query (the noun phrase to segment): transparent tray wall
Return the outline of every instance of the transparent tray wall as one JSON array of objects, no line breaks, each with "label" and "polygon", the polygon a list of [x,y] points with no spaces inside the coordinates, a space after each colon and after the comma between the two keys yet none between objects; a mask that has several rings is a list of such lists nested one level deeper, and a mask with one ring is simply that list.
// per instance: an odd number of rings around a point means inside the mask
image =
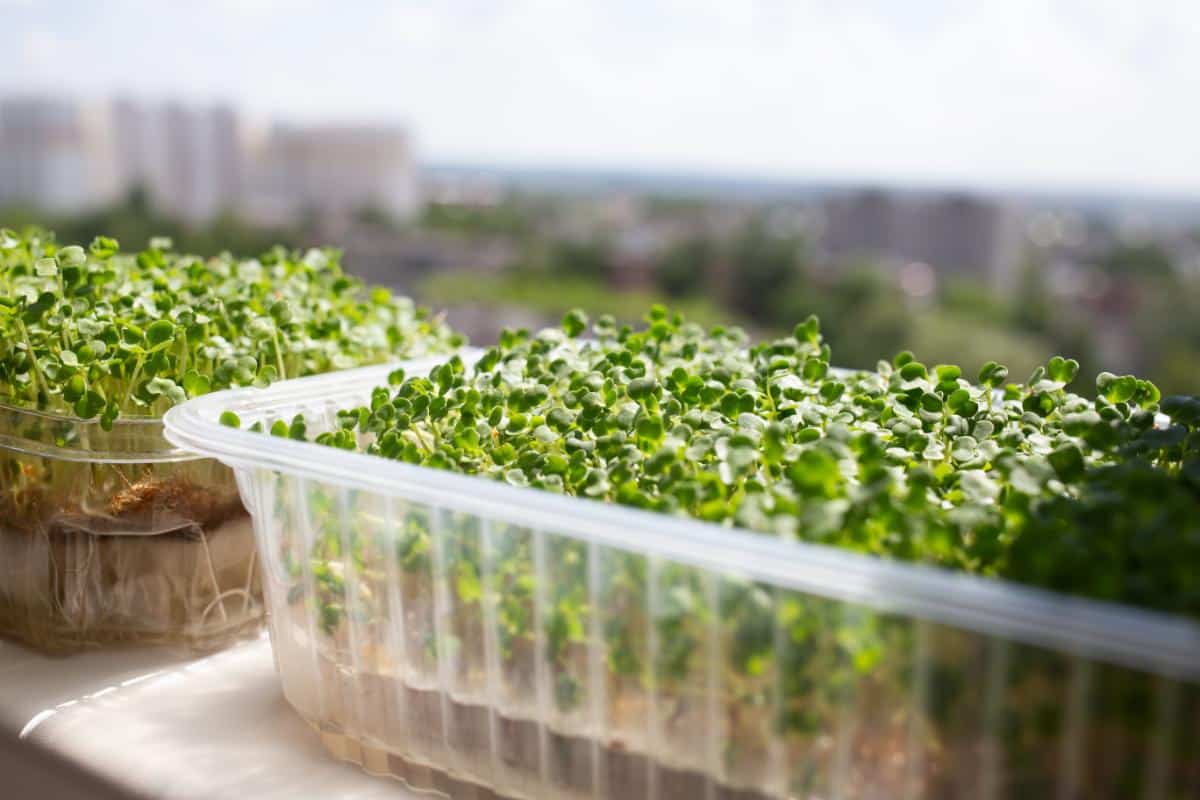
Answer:
[{"label": "transparent tray wall", "polygon": [[54,654],[113,643],[166,644],[190,650],[213,650],[261,628],[263,611],[252,525],[241,503],[232,471],[220,462],[178,450],[163,438],[161,418],[121,418],[106,432],[98,422],[42,413],[0,403],[0,634]]},{"label": "transparent tray wall", "polygon": [[[234,463],[258,536],[272,637],[285,695],[334,753],[369,770],[451,796],[654,798],[1191,798],[1200,796],[1200,636],[1192,622],[1056,596],[1018,587],[621,509],[213,426],[208,421],[232,399],[215,396],[209,404],[169,414],[168,435],[184,444],[202,442]],[[308,415],[311,434],[332,423],[334,409],[363,401],[371,381],[347,375],[299,400],[275,393],[233,403],[243,421]]]}]

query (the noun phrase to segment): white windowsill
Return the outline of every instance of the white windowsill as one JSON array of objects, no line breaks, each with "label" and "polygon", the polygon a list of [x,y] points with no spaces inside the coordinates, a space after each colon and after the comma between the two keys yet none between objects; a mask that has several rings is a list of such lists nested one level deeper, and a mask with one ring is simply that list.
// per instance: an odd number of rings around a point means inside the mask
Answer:
[{"label": "white windowsill", "polygon": [[293,712],[282,696],[268,640],[264,637],[202,659],[186,659],[155,649],[100,650],[65,658],[48,658],[0,639],[0,733],[16,735],[140,795],[169,798],[279,798],[318,797],[342,800],[422,797],[390,779],[368,776],[356,766],[336,761],[323,749],[316,734]]}]

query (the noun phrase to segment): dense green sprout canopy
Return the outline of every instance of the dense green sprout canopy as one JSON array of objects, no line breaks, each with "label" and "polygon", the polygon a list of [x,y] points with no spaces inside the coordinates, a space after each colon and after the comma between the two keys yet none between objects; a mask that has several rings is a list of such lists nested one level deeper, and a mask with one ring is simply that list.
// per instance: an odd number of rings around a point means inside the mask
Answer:
[{"label": "dense green sprout canopy", "polygon": [[[815,318],[802,322],[787,338],[751,345],[739,329],[704,330],[656,306],[643,329],[618,328],[609,317],[590,323],[578,310],[567,313],[561,329],[508,332],[471,368],[455,357],[426,376],[392,375],[392,386],[376,388],[369,406],[340,412],[340,428],[317,436],[318,442],[417,464],[496,478],[512,484],[598,499],[901,559],[924,562],[1162,610],[1200,614],[1200,401],[1194,397],[1161,398],[1153,384],[1129,376],[1099,375],[1094,401],[1066,391],[1079,367],[1073,360],[1055,357],[1023,383],[1011,383],[1005,366],[992,362],[970,381],[956,365],[924,365],[907,351],[867,372],[833,370]],[[277,422],[271,433],[305,439],[305,421]]]},{"label": "dense green sprout canopy", "polygon": [[88,248],[58,245],[52,237],[33,230],[23,235],[0,229],[0,401],[110,423],[119,415],[158,415],[186,398],[233,386],[263,385],[276,380],[451,349],[460,343],[444,324],[410,302],[381,288],[370,289],[341,270],[338,251],[316,248],[300,254],[278,247],[254,259],[239,259],[227,254],[209,259],[173,252],[170,240],[154,239],[138,254],[122,254],[116,241],[99,236]]}]

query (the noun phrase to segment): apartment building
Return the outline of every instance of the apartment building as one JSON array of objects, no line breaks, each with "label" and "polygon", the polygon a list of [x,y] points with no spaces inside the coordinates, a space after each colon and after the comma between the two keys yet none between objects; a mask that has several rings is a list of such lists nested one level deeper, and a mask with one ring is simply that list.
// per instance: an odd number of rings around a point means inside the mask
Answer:
[{"label": "apartment building", "polygon": [[410,219],[418,210],[417,176],[407,133],[402,128],[384,125],[322,125],[306,126],[276,125],[251,155],[252,163],[246,209],[247,215],[263,223],[279,223],[309,213],[326,217],[350,214],[368,208],[382,212],[396,220]]},{"label": "apartment building", "polygon": [[76,213],[119,200],[137,186],[145,190],[156,210],[189,222],[203,222],[229,209],[261,223],[288,224],[309,212],[336,218],[370,207],[399,220],[411,218],[418,209],[417,173],[406,130],[392,125],[276,125],[255,142],[234,109],[223,105],[196,106],[173,102],[147,102],[125,98],[89,105],[54,98],[32,97],[0,100],[0,205],[22,203],[56,213]]},{"label": "apartment building", "polygon": [[23,203],[57,213],[77,213],[111,200],[118,190],[111,157],[112,133],[105,107],[34,97],[15,97],[0,100],[0,205]]}]

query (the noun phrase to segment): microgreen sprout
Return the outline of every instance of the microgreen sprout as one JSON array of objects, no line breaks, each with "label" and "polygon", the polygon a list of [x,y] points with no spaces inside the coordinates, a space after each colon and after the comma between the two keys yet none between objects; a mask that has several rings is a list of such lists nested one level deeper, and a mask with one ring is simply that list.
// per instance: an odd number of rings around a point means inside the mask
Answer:
[{"label": "microgreen sprout", "polygon": [[278,247],[253,260],[224,255],[209,260],[170,251],[170,240],[156,238],[140,253],[124,255],[115,240],[99,236],[87,250],[77,245],[61,246],[37,231],[24,236],[5,230],[0,235],[0,395],[9,404],[89,419],[98,417],[107,429],[119,415],[156,416],[185,399],[226,387],[264,385],[273,381],[450,348],[460,343],[438,319],[382,288],[369,289],[342,271],[337,251],[316,249],[297,254]]},{"label": "microgreen sprout", "polygon": [[[1186,566],[1200,561],[1200,540],[1179,535],[1200,525],[1200,416],[1197,398],[1161,398],[1153,384],[1131,376],[1099,375],[1095,401],[1066,391],[1078,372],[1078,362],[1055,356],[1024,384],[1010,384],[1005,366],[989,361],[971,383],[957,365],[926,366],[907,351],[867,372],[833,371],[815,316],[796,326],[793,336],[753,345],[736,328],[705,331],[658,306],[637,331],[603,318],[590,327],[582,311],[569,311],[560,329],[506,332],[472,369],[455,356],[425,376],[400,377],[377,390],[370,405],[341,413],[342,428],[319,435],[317,441],[399,460],[490,477],[517,485],[603,500],[896,558],[919,561],[1169,610],[1200,614],[1200,582]],[[1064,519],[1087,513],[1098,518],[1076,532],[1095,544],[1067,559],[1073,540],[1058,533]],[[1117,502],[1126,512],[1105,517],[1095,511]],[[1178,558],[1145,558],[1166,548],[1178,551]],[[1171,417],[1167,427],[1154,427],[1156,412]],[[277,432],[295,437],[295,422]]]}]

